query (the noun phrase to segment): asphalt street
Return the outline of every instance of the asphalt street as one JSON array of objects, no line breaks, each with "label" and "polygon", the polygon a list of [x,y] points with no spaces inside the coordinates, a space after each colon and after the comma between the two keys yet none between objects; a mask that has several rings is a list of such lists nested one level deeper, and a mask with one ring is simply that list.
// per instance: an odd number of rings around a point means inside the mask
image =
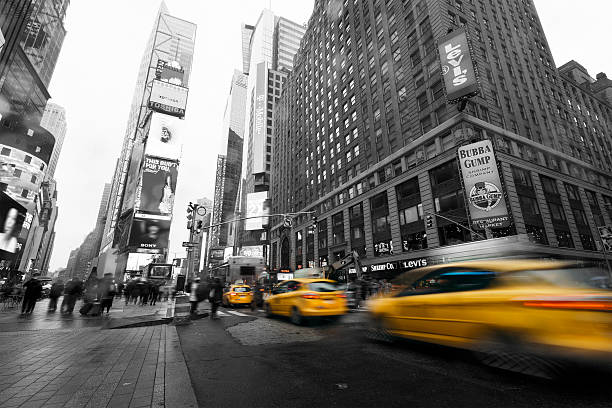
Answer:
[{"label": "asphalt street", "polygon": [[297,327],[284,318],[266,318],[262,311],[252,312],[248,309],[221,309],[220,320],[202,319],[177,329],[199,406],[206,407],[449,407],[612,407],[612,378],[596,374],[558,381],[543,380],[482,366],[467,353],[447,348],[402,341],[391,344],[377,343],[366,339],[363,330],[365,312],[352,313],[335,322],[317,322]]}]

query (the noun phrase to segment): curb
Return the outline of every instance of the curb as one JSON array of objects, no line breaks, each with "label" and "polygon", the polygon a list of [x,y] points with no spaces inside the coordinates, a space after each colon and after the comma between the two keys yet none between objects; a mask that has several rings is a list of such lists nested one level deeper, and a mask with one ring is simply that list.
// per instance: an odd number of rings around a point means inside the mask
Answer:
[{"label": "curb", "polygon": [[186,407],[184,408],[198,407],[197,401],[189,373],[183,353],[176,327],[169,325],[166,330],[165,356],[166,364],[165,362],[164,402],[166,407]]}]

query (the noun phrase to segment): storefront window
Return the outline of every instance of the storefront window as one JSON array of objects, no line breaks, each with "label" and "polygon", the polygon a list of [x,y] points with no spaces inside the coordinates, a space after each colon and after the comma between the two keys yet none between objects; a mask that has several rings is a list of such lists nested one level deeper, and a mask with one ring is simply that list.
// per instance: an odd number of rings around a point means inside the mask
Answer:
[{"label": "storefront window", "polygon": [[454,224],[451,224],[438,228],[439,237],[441,246],[461,244],[462,243],[469,242],[471,239],[469,231]]},{"label": "storefront window", "polygon": [[324,220],[320,220],[318,224],[318,246],[319,250],[323,249],[327,250],[327,221],[325,218]]},{"label": "storefront window", "polygon": [[344,229],[344,225],[343,212],[332,215],[332,228],[333,244],[340,244],[345,242]]},{"label": "storefront window", "polygon": [[561,247],[574,248],[574,245],[573,240],[569,231],[554,230],[558,241],[558,246]]},{"label": "storefront window", "polygon": [[545,230],[542,226],[530,225],[525,225],[527,234],[534,242],[545,245],[548,245],[548,241]]},{"label": "storefront window", "polygon": [[296,261],[296,265],[301,265],[302,263],[303,247],[303,241],[302,232],[298,230],[295,234],[295,245]]},{"label": "storefront window", "polygon": [[402,234],[402,247],[403,251],[409,251],[423,249],[427,249],[427,236],[424,230],[423,232],[418,232],[410,234]]},{"label": "storefront window", "polygon": [[593,237],[589,234],[585,233],[581,233],[580,236],[581,242],[584,250],[596,250],[596,246]]}]

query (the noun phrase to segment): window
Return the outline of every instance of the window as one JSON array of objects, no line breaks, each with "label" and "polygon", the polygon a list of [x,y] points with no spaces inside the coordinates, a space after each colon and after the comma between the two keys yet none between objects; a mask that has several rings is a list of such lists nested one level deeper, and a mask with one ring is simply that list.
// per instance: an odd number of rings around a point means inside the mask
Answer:
[{"label": "window", "polygon": [[24,189],[23,189],[21,193],[21,197],[26,198],[28,197],[29,191],[30,190]]},{"label": "window", "polygon": [[0,152],[0,155],[9,156],[10,156],[11,150],[10,148],[3,147]]},{"label": "window", "polygon": [[24,162],[29,164],[30,162],[31,164],[32,158],[32,157],[28,155],[26,155],[24,161]]},{"label": "window", "polygon": [[566,183],[565,185],[568,197],[571,200],[579,201],[580,199],[578,190],[576,186],[569,184]]},{"label": "window", "polygon": [[513,176],[515,183],[524,186],[532,187],[533,186],[531,176],[529,171],[524,169],[515,167],[513,166],[512,168]]},{"label": "window", "polygon": [[20,169],[15,169],[13,173],[13,176],[17,178],[20,178],[22,173],[22,170]]},{"label": "window", "polygon": [[440,270],[435,271],[416,281],[411,289],[402,292],[397,296],[403,296],[447,292],[453,292],[467,290],[475,290],[487,288],[495,278],[495,273],[491,271],[478,270],[462,268],[443,268]]},{"label": "window", "polygon": [[404,225],[424,219],[423,218],[423,211],[422,204],[417,204],[419,205],[412,206],[399,211],[400,225]]},{"label": "window", "polygon": [[559,194],[556,182],[554,179],[544,176],[540,176],[541,181],[544,192],[546,193],[558,195]]},{"label": "window", "polygon": [[566,220],[565,214],[562,206],[558,204],[554,203],[549,203],[549,207],[551,215],[552,220],[557,222],[562,221],[560,222],[565,222]]}]

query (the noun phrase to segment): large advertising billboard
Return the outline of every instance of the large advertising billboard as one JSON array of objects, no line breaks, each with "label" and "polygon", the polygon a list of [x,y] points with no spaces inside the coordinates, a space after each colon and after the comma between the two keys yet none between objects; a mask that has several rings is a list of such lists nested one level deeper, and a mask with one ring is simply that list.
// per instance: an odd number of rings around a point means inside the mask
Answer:
[{"label": "large advertising billboard", "polygon": [[[251,193],[247,194],[247,208],[245,224],[245,230],[249,231],[256,230],[261,230],[268,221],[264,222],[261,216],[269,214],[269,207],[266,206],[267,200],[267,192],[261,192]],[[258,217],[256,218],[250,218],[252,217]]]},{"label": "large advertising billboard", "polygon": [[177,85],[183,85],[184,81],[184,71],[177,62],[174,61],[169,63],[165,61],[160,59],[157,63],[156,72],[156,78],[164,82],[171,83]]},{"label": "large advertising billboard", "polygon": [[9,127],[4,126],[0,127],[0,144],[19,150],[25,154],[26,163],[28,161],[27,157],[32,156],[38,158],[48,166],[55,144],[55,137],[48,131],[36,123],[21,119],[18,117],[14,116],[12,117],[7,117],[7,123],[13,122],[13,126]]},{"label": "large advertising billboard", "polygon": [[464,28],[455,30],[438,40],[438,50],[441,66],[441,70],[448,102],[452,103],[464,98],[470,97],[479,93],[479,86],[477,72],[475,64],[470,52],[470,48],[467,34]]},{"label": "large advertising billboard", "polygon": [[266,172],[266,170],[267,120],[267,101],[268,79],[268,71],[266,62],[262,62],[257,65],[257,72],[253,105],[253,111],[254,117],[252,121],[253,125],[252,132],[253,168],[253,174]]},{"label": "large advertising billboard", "polygon": [[144,144],[138,141],[133,147],[128,170],[128,174],[121,214],[128,210],[134,208],[137,192],[138,183],[140,178],[142,160],[143,158]]},{"label": "large advertising billboard", "polygon": [[145,156],[141,181],[136,200],[135,208],[140,211],[155,214],[171,215],[174,203],[178,172],[178,162],[148,156]]},{"label": "large advertising billboard", "polygon": [[483,229],[493,227],[506,227],[511,224],[503,189],[491,140],[483,140],[478,142],[463,146],[458,148],[458,156],[473,229]]},{"label": "large advertising billboard", "polygon": [[128,247],[144,249],[153,249],[157,250],[167,248],[168,244],[171,221],[147,218],[134,218],[130,234]]},{"label": "large advertising billboard", "polygon": [[153,113],[147,140],[145,153],[148,155],[173,160],[177,160],[181,157],[182,145],[183,121],[175,117],[159,113]]},{"label": "large advertising billboard", "polygon": [[15,268],[15,261],[16,261],[22,246],[18,241],[26,215],[26,209],[11,198],[5,192],[0,192],[0,273],[8,271]]},{"label": "large advertising billboard", "polygon": [[149,108],[155,111],[174,116],[180,117],[184,117],[187,102],[188,92],[187,88],[158,80],[154,80],[149,101]]}]

